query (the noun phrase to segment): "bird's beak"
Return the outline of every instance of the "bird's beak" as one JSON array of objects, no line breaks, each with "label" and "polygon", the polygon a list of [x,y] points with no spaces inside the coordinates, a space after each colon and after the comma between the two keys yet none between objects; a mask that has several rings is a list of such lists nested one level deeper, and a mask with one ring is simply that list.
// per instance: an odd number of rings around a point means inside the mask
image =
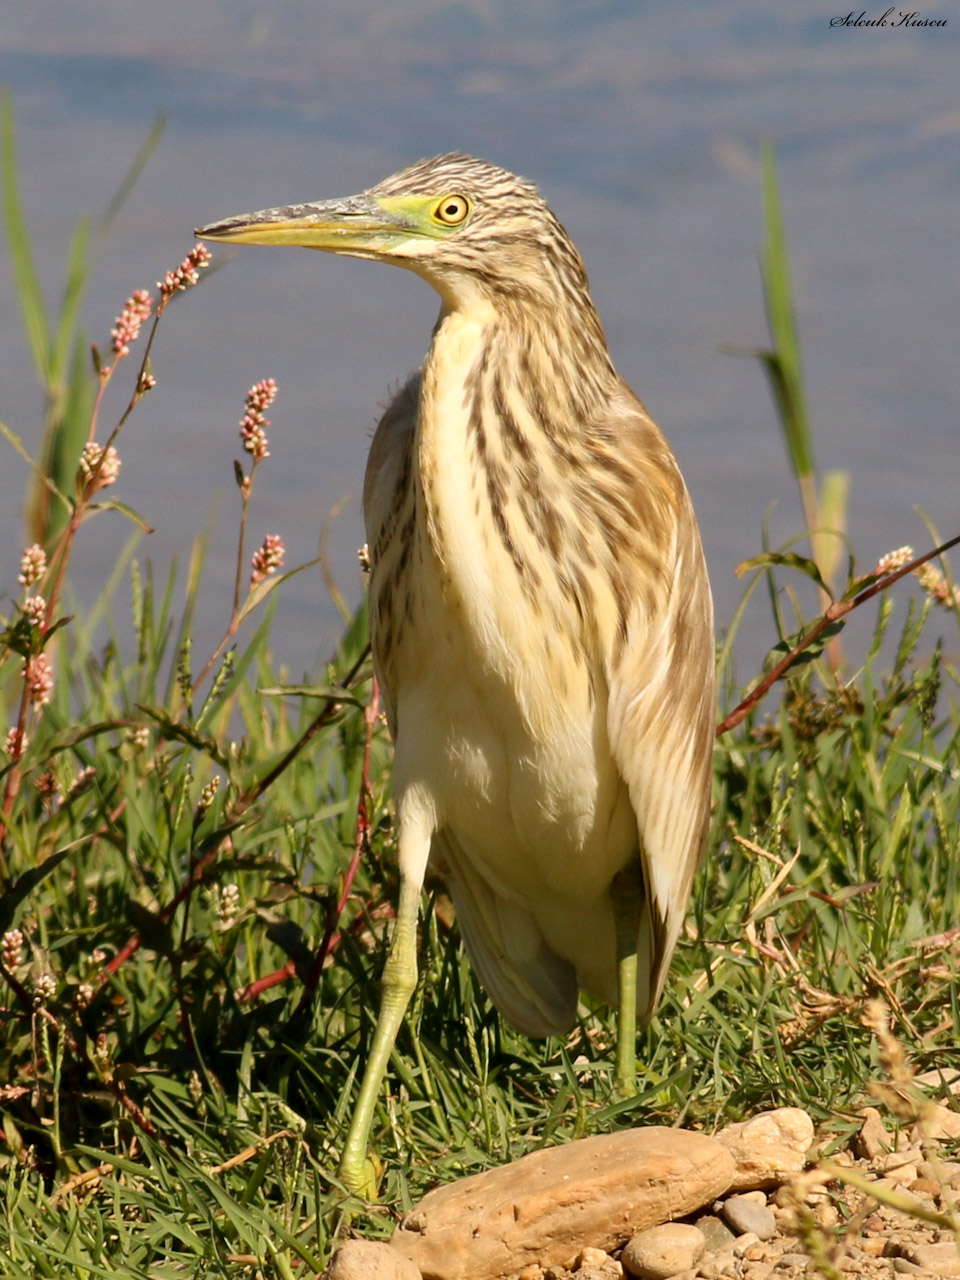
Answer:
[{"label": "bird's beak", "polygon": [[275,208],[233,217],[198,229],[196,233],[199,238],[235,244],[287,245],[305,247],[353,256],[378,258],[388,256],[404,242],[417,234],[417,223],[392,201],[379,201],[368,195],[362,194],[341,199]]}]

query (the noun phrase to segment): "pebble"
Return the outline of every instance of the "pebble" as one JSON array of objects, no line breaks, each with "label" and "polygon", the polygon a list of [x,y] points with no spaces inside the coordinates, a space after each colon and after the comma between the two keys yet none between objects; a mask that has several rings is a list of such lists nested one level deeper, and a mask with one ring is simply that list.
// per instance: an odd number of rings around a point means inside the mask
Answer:
[{"label": "pebble", "polygon": [[421,1280],[421,1274],[415,1264],[384,1242],[359,1239],[346,1241],[336,1250],[324,1274],[324,1280]]},{"label": "pebble", "polygon": [[680,1223],[668,1223],[660,1226],[650,1228],[632,1237],[623,1250],[620,1260],[626,1272],[640,1280],[669,1280],[679,1272],[693,1268],[706,1251],[706,1242],[703,1235],[696,1227]]},{"label": "pebble", "polygon": [[614,1259],[604,1250],[592,1247],[585,1247],[581,1251],[576,1261],[574,1270],[579,1273],[586,1269],[602,1270],[622,1275],[622,1264]]},{"label": "pebble", "polygon": [[722,1208],[723,1218],[734,1233],[739,1236],[752,1231],[761,1240],[771,1239],[776,1233],[776,1221],[773,1213],[766,1203],[758,1203],[754,1198],[743,1195],[735,1195],[724,1201]]},{"label": "pebble", "polygon": [[838,1208],[831,1202],[824,1201],[817,1204],[814,1208],[814,1213],[819,1226],[826,1229],[831,1229],[837,1226],[840,1220],[840,1214]]},{"label": "pebble", "polygon": [[730,1251],[735,1238],[734,1234],[722,1220],[721,1218],[715,1215],[705,1215],[695,1220],[694,1226],[701,1231],[705,1239],[707,1249],[712,1252]]},{"label": "pebble", "polygon": [[918,1163],[918,1172],[920,1177],[935,1182],[939,1185],[943,1181],[949,1181],[956,1176],[960,1175],[960,1162],[945,1160],[930,1161],[926,1160]]},{"label": "pebble", "polygon": [[734,1277],[738,1275],[738,1264],[732,1253],[719,1254],[702,1263],[698,1273],[702,1280],[723,1280],[727,1277]]},{"label": "pebble", "polygon": [[921,1121],[913,1127],[912,1136],[916,1142],[921,1143],[924,1139],[937,1141],[952,1140],[960,1137],[960,1113],[939,1104],[932,1104],[923,1108]]},{"label": "pebble", "polygon": [[753,1232],[746,1232],[737,1237],[732,1248],[734,1256],[740,1258],[744,1257],[750,1250],[759,1245],[760,1241],[759,1237]]},{"label": "pebble", "polygon": [[813,1143],[814,1129],[812,1120],[802,1109],[789,1107],[761,1113],[748,1121],[728,1126],[715,1135],[715,1139],[730,1150],[737,1164],[731,1189],[739,1191],[780,1185],[802,1171],[806,1163],[806,1155]]},{"label": "pebble", "polygon": [[894,1141],[885,1128],[879,1111],[872,1107],[865,1107],[862,1113],[864,1118],[860,1131],[855,1140],[855,1149],[862,1158],[873,1161],[880,1159],[894,1147]]}]

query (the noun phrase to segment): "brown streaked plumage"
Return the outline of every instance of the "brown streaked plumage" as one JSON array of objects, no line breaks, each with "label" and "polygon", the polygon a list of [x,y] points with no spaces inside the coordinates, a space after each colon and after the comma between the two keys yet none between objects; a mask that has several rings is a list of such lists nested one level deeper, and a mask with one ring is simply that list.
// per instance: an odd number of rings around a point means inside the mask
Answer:
[{"label": "brown streaked plumage", "polygon": [[694,511],[674,457],[650,416],[613,368],[578,252],[533,185],[485,162],[449,154],[418,163],[357,197],[242,216],[202,230],[210,238],[249,243],[289,243],[389,262],[421,273],[441,295],[442,307],[427,360],[384,413],[370,451],[363,498],[372,565],[370,591],[372,648],[394,742],[401,895],[377,1032],[341,1167],[351,1189],[371,1190],[366,1146],[383,1070],[416,978],[415,934],[419,895],[429,857],[447,879],[469,955],[484,986],[510,1022],[533,1036],[563,1032],[574,1022],[580,988],[619,1005],[621,1032],[616,1075],[622,1090],[633,1088],[635,1020],[649,1021],[662,989],[708,828],[714,709],[713,609]]}]

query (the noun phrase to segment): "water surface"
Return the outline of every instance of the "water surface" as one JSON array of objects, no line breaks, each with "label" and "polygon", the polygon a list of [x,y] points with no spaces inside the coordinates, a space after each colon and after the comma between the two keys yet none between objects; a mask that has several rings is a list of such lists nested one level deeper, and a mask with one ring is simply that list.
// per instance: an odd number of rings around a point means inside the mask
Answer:
[{"label": "water surface", "polygon": [[[617,366],[658,418],[678,454],[700,516],[721,622],[730,619],[740,592],[733,566],[759,548],[765,509],[776,541],[801,531],[801,514],[759,365],[724,353],[724,346],[757,347],[766,340],[756,252],[761,238],[759,141],[776,141],[819,464],[851,471],[850,537],[866,568],[888,548],[928,540],[919,506],[948,534],[960,530],[957,228],[960,180],[957,17],[942,30],[830,29],[831,9],[819,5],[703,0],[682,4],[396,0],[387,7],[353,0],[131,4],[126,0],[48,0],[41,6],[11,3],[0,9],[2,76],[13,92],[24,198],[51,307],[57,302],[66,243],[80,213],[102,211],[158,111],[168,114],[166,135],[103,248],[84,312],[91,336],[104,342],[127,293],[152,284],[190,248],[194,225],[268,205],[353,193],[421,156],[455,148],[481,155],[536,180],[581,249]],[[247,249],[167,315],[155,349],[156,388],[119,441],[124,467],[114,492],[157,527],[137,553],[164,568],[174,554],[183,559],[216,503],[200,638],[212,643],[229,604],[238,498],[231,477],[245,390],[254,380],[277,378],[270,457],[258,476],[251,534],[281,533],[292,564],[315,555],[325,513],[347,497],[330,533],[330,564],[349,599],[360,591],[354,551],[363,540],[358,491],[377,408],[424,353],[437,304],[427,285],[407,273],[293,250]],[[330,650],[339,619],[316,573],[297,578],[282,596],[274,635],[276,655],[296,678]],[[29,442],[38,442],[43,409],[23,341],[6,263],[0,273],[0,418]],[[0,591],[13,591],[22,540],[18,511],[27,473],[5,445],[0,466]],[[112,515],[94,522],[79,541],[74,582],[83,599],[96,595],[127,529]],[[765,649],[771,628],[760,606],[743,641],[742,675]],[[126,401],[118,387],[105,420]]]}]

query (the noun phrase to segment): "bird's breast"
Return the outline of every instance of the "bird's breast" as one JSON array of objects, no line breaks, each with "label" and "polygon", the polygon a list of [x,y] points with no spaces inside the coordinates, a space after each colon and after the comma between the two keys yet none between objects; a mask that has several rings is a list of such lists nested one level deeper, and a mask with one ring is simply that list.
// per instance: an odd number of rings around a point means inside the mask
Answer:
[{"label": "bird's breast", "polygon": [[[393,715],[396,755],[394,788],[426,787],[441,824],[452,828],[473,859],[523,896],[544,892],[552,883],[561,892],[590,892],[589,875],[596,875],[598,894],[636,846],[636,823],[607,742],[605,686],[583,642],[583,623],[572,603],[553,600],[545,590],[542,550],[518,516],[517,477],[497,450],[492,406],[479,393],[485,338],[483,323],[453,315],[444,319],[421,383],[410,432],[387,426],[396,436],[395,458],[368,487],[367,514],[371,546],[378,546],[371,584],[372,639],[378,668]],[[566,607],[570,616],[558,621],[557,609]]]}]

